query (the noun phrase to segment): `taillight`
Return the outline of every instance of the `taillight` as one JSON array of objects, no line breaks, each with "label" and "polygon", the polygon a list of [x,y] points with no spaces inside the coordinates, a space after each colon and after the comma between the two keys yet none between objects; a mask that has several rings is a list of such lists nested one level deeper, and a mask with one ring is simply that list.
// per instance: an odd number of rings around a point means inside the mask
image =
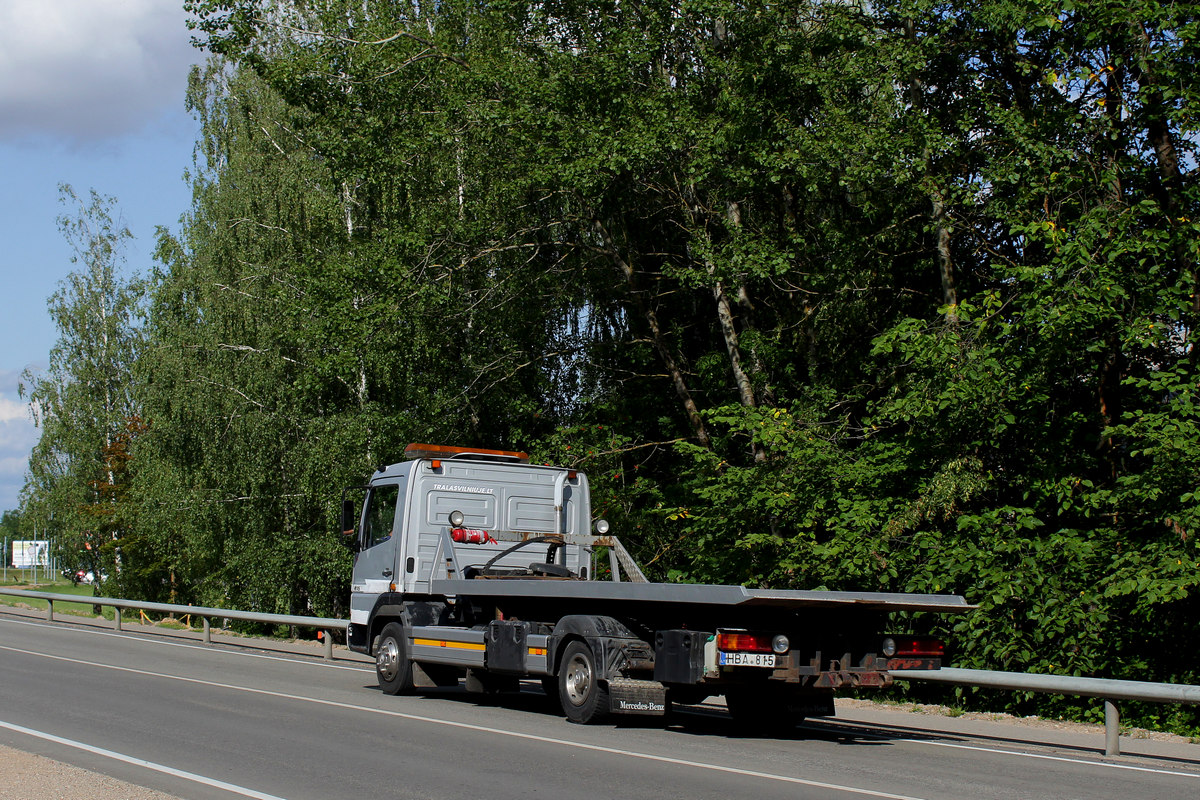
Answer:
[{"label": "taillight", "polygon": [[942,641],[931,637],[894,636],[884,639],[882,650],[886,657],[913,657],[942,658],[945,653],[945,646]]},{"label": "taillight", "polygon": [[734,652],[753,652],[768,653],[772,652],[773,634],[755,633],[740,631],[738,632],[719,632],[717,638],[717,647],[719,651]]}]

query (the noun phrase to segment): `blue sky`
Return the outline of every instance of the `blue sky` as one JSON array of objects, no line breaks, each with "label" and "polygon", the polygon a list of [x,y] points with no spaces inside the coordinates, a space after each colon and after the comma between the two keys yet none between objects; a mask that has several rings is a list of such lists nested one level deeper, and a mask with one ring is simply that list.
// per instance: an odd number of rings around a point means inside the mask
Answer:
[{"label": "blue sky", "polygon": [[205,55],[191,47],[181,0],[1,0],[0,5],[0,213],[0,510],[17,507],[30,451],[38,434],[16,389],[22,371],[44,369],[57,336],[45,302],[72,268],[70,251],[58,231],[56,218],[68,210],[59,203],[58,184],[69,183],[84,198],[90,189],[116,198],[116,208],[135,237],[125,251],[126,274],[144,273],[151,264],[156,225],[178,231],[180,218],[190,205],[190,191],[182,176],[191,165],[196,126],[184,106],[188,70]]}]

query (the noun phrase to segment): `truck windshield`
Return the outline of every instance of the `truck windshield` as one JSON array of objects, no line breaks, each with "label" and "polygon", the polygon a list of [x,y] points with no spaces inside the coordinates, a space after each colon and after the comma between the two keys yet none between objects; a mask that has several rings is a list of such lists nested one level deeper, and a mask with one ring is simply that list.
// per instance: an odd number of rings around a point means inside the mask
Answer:
[{"label": "truck windshield", "polygon": [[399,485],[392,484],[373,487],[369,495],[366,523],[363,533],[363,549],[371,548],[391,538],[396,506],[399,493]]}]

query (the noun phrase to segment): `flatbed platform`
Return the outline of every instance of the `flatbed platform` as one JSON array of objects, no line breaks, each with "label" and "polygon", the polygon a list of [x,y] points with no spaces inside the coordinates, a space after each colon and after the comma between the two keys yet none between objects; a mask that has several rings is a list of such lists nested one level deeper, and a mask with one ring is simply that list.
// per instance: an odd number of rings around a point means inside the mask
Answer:
[{"label": "flatbed platform", "polygon": [[446,579],[431,581],[432,593],[446,596],[492,598],[538,598],[569,600],[616,600],[636,602],[689,604],[730,607],[768,607],[780,609],[793,609],[822,607],[890,612],[897,611],[948,613],[963,613],[975,609],[963,597],[955,595],[803,590],[752,589],[734,585],[644,583],[600,581],[524,579],[489,580],[473,579]]}]

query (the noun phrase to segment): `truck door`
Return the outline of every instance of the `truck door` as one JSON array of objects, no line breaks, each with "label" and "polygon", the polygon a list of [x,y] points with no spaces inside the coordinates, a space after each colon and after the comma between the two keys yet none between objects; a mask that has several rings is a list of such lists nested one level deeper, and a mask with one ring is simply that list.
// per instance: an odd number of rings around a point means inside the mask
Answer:
[{"label": "truck door", "polygon": [[351,617],[354,622],[365,622],[379,594],[390,591],[390,586],[395,581],[396,554],[402,531],[405,480],[401,478],[374,485],[368,494],[362,528],[360,532],[360,549],[354,564],[352,578]]}]

